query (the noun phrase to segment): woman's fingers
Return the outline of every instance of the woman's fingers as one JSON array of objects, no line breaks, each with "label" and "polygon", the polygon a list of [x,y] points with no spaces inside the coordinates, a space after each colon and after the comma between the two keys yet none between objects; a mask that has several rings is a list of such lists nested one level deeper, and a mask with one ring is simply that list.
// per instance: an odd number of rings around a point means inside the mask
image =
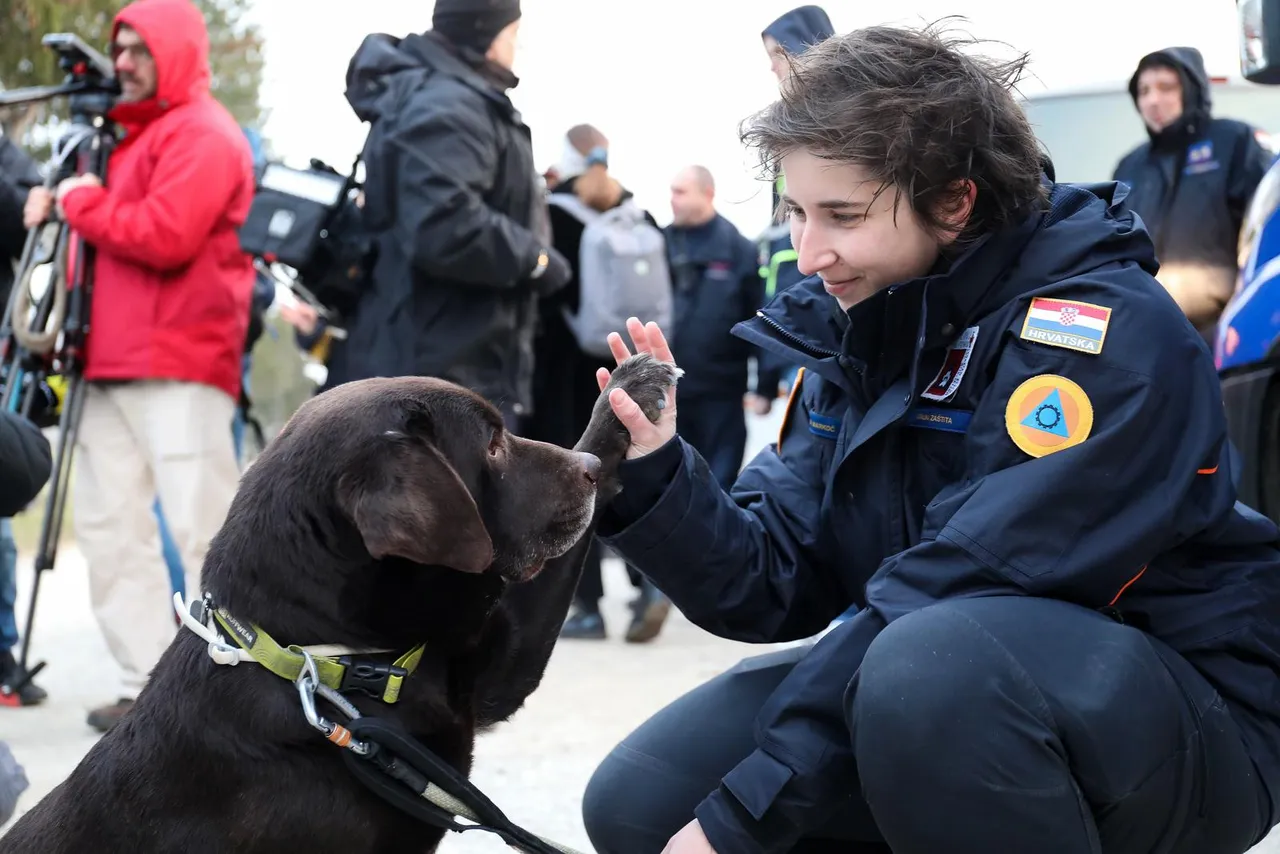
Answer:
[{"label": "woman's fingers", "polygon": [[596,377],[600,391],[603,392],[607,385],[611,377],[611,373],[605,368],[599,368],[596,373]]},{"label": "woman's fingers", "polygon": [[674,362],[674,357],[664,334],[656,322],[651,322],[646,325],[647,339],[652,355],[660,361]]},{"label": "woman's fingers", "polygon": [[623,425],[630,432],[633,442],[643,442],[648,432],[654,429],[652,424],[644,414],[640,407],[629,395],[626,391],[620,388],[616,388],[609,393],[609,401],[615,414]]},{"label": "woman's fingers", "polygon": [[617,364],[620,364],[630,357],[631,354],[619,333],[613,332],[608,335],[607,340],[610,350]]},{"label": "woman's fingers", "polygon": [[627,329],[635,347],[637,352],[650,352],[650,348],[647,331],[644,324],[637,317],[632,317],[627,319]]}]

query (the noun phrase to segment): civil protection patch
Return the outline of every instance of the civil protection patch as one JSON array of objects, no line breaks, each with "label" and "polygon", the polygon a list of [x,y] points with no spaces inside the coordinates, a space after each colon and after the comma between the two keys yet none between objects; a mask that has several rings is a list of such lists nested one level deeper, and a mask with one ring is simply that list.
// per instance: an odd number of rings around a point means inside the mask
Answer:
[{"label": "civil protection patch", "polygon": [[1007,403],[1005,416],[1007,432],[1015,444],[1028,455],[1038,458],[1075,446],[1085,441],[1091,433],[1094,415],[1091,402],[1082,388],[1071,380],[1058,375],[1044,374],[1028,379],[1017,387]]},{"label": "civil protection patch", "polygon": [[1098,305],[1075,301],[1033,297],[1019,338],[1096,355],[1102,352],[1112,309]]}]

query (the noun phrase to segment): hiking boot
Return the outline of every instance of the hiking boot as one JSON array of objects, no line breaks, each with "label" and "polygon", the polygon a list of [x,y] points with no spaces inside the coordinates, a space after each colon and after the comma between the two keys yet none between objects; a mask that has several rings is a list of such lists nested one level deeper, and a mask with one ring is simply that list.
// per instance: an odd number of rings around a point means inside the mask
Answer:
[{"label": "hiking boot", "polygon": [[[27,672],[15,659],[10,649],[0,653],[0,706],[30,706],[38,704],[48,698],[47,692],[29,680]],[[15,694],[11,687],[16,685],[21,685]]]},{"label": "hiking boot", "polygon": [[92,710],[87,717],[87,722],[89,726],[101,733],[105,733],[112,729],[134,705],[134,700],[126,698],[120,698],[116,703]]},{"label": "hiking boot", "polygon": [[579,639],[602,640],[606,638],[606,631],[602,616],[598,611],[588,611],[576,607],[562,626],[560,637],[567,639]]},{"label": "hiking boot", "polygon": [[646,578],[642,580],[641,593],[630,605],[633,614],[633,618],[626,632],[625,639],[628,643],[647,643],[658,636],[670,612],[671,602]]}]

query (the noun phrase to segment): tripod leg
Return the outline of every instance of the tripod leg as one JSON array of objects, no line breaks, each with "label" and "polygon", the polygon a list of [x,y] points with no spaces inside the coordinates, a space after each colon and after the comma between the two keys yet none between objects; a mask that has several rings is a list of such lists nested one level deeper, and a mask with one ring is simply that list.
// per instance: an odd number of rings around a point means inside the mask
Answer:
[{"label": "tripod leg", "polygon": [[[54,567],[64,514],[74,449],[84,403],[84,379],[80,376],[72,376],[68,383],[59,430],[59,439],[55,454],[54,472],[50,483],[34,566],[34,579],[22,641],[20,665],[26,670],[40,585],[44,573]],[[34,670],[43,667],[42,661]]]}]

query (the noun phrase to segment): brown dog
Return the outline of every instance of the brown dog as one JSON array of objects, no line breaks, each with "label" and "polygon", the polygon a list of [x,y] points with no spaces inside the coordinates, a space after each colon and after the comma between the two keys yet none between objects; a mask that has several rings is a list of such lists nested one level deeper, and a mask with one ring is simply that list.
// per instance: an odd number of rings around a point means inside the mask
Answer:
[{"label": "brown dog", "polygon": [[[603,395],[575,452],[510,436],[492,405],[457,386],[427,378],[372,379],[338,387],[306,403],[248,471],[203,569],[203,587],[238,625],[259,627],[282,646],[331,644],[393,651],[367,660],[387,662],[423,643],[422,659],[391,705],[355,691],[346,696],[366,715],[392,719],[464,775],[469,772],[475,732],[513,715],[540,681],[575,589],[597,512],[618,490],[615,473],[630,440]],[[359,854],[421,854],[432,850],[443,834],[397,811],[360,784],[344,766],[342,751],[305,722],[296,685],[254,662],[220,667],[197,634],[183,630],[167,650],[130,713],[93,747],[72,774],[0,839],[1,854],[149,854],[278,854],[292,852]],[[615,369],[609,387],[623,387],[653,420],[676,374],[673,366],[637,355]]]}]

